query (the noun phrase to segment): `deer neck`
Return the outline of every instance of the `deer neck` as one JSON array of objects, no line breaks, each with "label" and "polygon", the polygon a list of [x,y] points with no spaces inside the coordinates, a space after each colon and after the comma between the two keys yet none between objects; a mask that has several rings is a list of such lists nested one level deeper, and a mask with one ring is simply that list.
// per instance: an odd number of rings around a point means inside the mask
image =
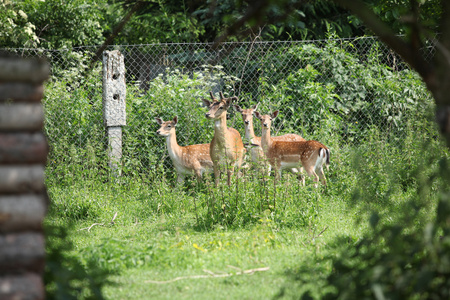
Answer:
[{"label": "deer neck", "polygon": [[220,144],[224,145],[226,142],[226,132],[227,128],[226,119],[226,114],[222,114],[224,115],[220,117],[220,119],[215,120],[215,131],[214,135],[216,138],[219,144]]},{"label": "deer neck", "polygon": [[262,127],[261,145],[265,151],[269,148],[271,147],[272,143],[270,131],[270,128],[267,128],[263,126]]},{"label": "deer neck", "polygon": [[177,142],[176,133],[174,132],[166,137],[168,152],[169,152],[169,156],[173,159],[178,159],[181,155],[182,150],[181,149]]},{"label": "deer neck", "polygon": [[246,123],[245,126],[245,139],[251,142],[252,143],[254,143],[255,136],[254,131],[253,123],[251,120],[248,125]]}]

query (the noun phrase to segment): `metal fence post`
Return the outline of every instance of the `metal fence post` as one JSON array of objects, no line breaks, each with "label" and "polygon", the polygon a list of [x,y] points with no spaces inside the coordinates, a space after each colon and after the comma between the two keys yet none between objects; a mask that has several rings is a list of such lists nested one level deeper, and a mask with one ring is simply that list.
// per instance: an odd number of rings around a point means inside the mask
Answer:
[{"label": "metal fence post", "polygon": [[122,155],[122,126],[126,126],[126,107],[125,102],[126,94],[125,75],[124,56],[117,50],[112,51],[105,51],[103,54],[103,115],[108,141],[108,149],[109,165],[113,172],[114,176],[120,176],[121,172],[120,163]]}]

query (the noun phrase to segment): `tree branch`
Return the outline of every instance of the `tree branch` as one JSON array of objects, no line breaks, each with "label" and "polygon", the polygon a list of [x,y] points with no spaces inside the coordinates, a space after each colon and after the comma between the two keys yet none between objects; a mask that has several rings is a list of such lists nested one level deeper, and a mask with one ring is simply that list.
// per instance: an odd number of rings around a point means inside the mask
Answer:
[{"label": "tree branch", "polygon": [[[432,74],[432,65],[425,61],[418,48],[414,47],[414,44],[409,44],[401,38],[386,24],[380,20],[380,19],[366,4],[359,0],[333,0],[334,2],[349,9],[352,13],[360,18],[368,28],[372,30],[380,39],[383,42],[389,47],[399,54],[403,59],[408,64],[419,73],[427,84],[429,83],[429,79]],[[411,42],[417,42],[416,40]]]},{"label": "tree branch", "polygon": [[110,35],[105,41],[97,50],[94,56],[92,57],[90,65],[88,71],[92,70],[93,66],[95,63],[101,56],[106,47],[112,43],[113,41],[122,30],[131,18],[132,16],[144,3],[143,1],[139,1],[135,3],[135,4],[130,10],[126,16],[122,19],[118,25]]}]

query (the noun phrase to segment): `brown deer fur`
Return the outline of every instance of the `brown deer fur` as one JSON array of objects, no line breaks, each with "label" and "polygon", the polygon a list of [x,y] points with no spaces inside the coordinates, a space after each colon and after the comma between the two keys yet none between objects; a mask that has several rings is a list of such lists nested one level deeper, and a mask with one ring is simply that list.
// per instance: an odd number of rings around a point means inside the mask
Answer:
[{"label": "brown deer fur", "polygon": [[227,171],[227,181],[228,185],[231,185],[231,176],[233,173],[235,167],[241,167],[245,150],[240,133],[233,128],[227,127],[226,120],[227,110],[233,100],[237,100],[237,97],[224,98],[223,94],[220,91],[220,100],[216,100],[211,92],[210,94],[212,101],[206,99],[202,99],[204,105],[210,109],[205,115],[208,119],[215,121],[214,136],[211,142],[210,153],[213,163],[215,179],[215,185],[218,186],[221,171],[221,167],[225,167]]},{"label": "brown deer fur", "polygon": [[184,147],[178,145],[176,137],[176,127],[178,120],[175,116],[173,120],[164,122],[161,118],[156,118],[157,123],[162,126],[157,132],[158,134],[166,137],[168,151],[177,173],[177,181],[179,184],[183,183],[185,175],[191,175],[193,172],[196,176],[198,181],[200,182],[203,174],[211,172],[213,168],[213,164],[210,155],[210,144],[200,144],[184,146]]},{"label": "brown deer fur", "polygon": [[328,167],[330,159],[330,152],[328,148],[321,143],[313,140],[305,141],[295,141],[291,142],[281,141],[275,141],[270,137],[271,121],[278,115],[278,111],[276,111],[270,115],[262,115],[258,112],[255,112],[255,116],[261,121],[262,129],[262,136],[261,141],[262,147],[269,163],[277,171],[276,176],[281,177],[281,168],[292,168],[301,164],[309,176],[313,178],[316,187],[319,180],[326,186],[326,179],[323,170],[324,163]]},{"label": "brown deer fur", "polygon": [[[250,144],[254,144],[261,145],[261,137],[256,136],[254,132],[253,121],[253,113],[257,111],[258,103],[251,108],[247,109],[243,109],[238,105],[234,105],[235,110],[241,113],[244,122],[245,132],[245,138]],[[252,162],[256,166],[260,166],[263,161],[265,160],[265,156],[262,148],[254,146],[250,150],[250,154]],[[299,135],[295,134],[284,134],[286,135],[272,137],[272,140],[277,141],[305,141],[305,139]],[[297,168],[293,168],[289,170],[293,173],[299,172]]]}]

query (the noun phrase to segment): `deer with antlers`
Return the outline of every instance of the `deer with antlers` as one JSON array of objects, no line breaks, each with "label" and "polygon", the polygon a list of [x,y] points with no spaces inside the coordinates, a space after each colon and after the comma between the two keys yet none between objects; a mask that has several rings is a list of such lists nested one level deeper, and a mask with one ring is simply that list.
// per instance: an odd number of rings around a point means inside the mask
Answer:
[{"label": "deer with antlers", "polygon": [[200,144],[184,146],[180,146],[177,142],[175,125],[176,126],[178,122],[177,115],[170,121],[164,121],[160,118],[155,118],[156,122],[161,126],[157,133],[158,134],[166,137],[168,152],[177,173],[177,183],[182,184],[186,175],[190,175],[194,173],[196,176],[199,183],[202,177],[205,172],[208,173],[212,171],[213,165],[210,154],[210,144]]},{"label": "deer with antlers", "polygon": [[[316,188],[319,180],[326,186],[326,179],[322,169],[324,164],[328,167],[330,160],[330,150],[320,142],[312,140],[304,141],[275,141],[270,137],[271,121],[278,116],[278,110],[269,115],[262,115],[258,112],[255,112],[255,116],[261,121],[262,131],[261,144],[268,161],[276,172],[275,176],[279,178],[281,177],[281,170],[285,168],[292,168],[302,165],[309,176],[313,178]],[[303,186],[305,183],[304,178],[302,178]]]},{"label": "deer with antlers", "polygon": [[[244,122],[245,134],[245,138],[250,144],[255,145],[261,145],[261,137],[256,136],[254,132],[253,121],[253,114],[257,111],[258,103],[252,107],[248,109],[243,109],[238,105],[233,105],[236,111],[240,113]],[[260,166],[265,159],[264,151],[261,147],[253,146],[250,151],[251,160],[255,166]],[[305,139],[299,135],[295,134],[284,134],[286,135],[272,137],[272,140],[277,141],[305,141]],[[289,170],[293,173],[297,173],[300,171],[296,168],[292,168]]]},{"label": "deer with antlers", "polygon": [[215,179],[215,186],[218,186],[220,178],[221,167],[225,167],[227,171],[227,184],[231,186],[231,176],[233,173],[235,167],[240,168],[242,164],[244,154],[246,150],[244,147],[240,133],[235,129],[227,126],[227,110],[230,106],[232,102],[237,100],[237,97],[233,97],[225,98],[222,92],[219,93],[220,97],[218,101],[210,91],[210,96],[212,100],[202,99],[203,104],[209,109],[205,116],[209,119],[215,121],[214,132],[214,136],[210,144],[210,155],[213,162],[213,166]]}]

